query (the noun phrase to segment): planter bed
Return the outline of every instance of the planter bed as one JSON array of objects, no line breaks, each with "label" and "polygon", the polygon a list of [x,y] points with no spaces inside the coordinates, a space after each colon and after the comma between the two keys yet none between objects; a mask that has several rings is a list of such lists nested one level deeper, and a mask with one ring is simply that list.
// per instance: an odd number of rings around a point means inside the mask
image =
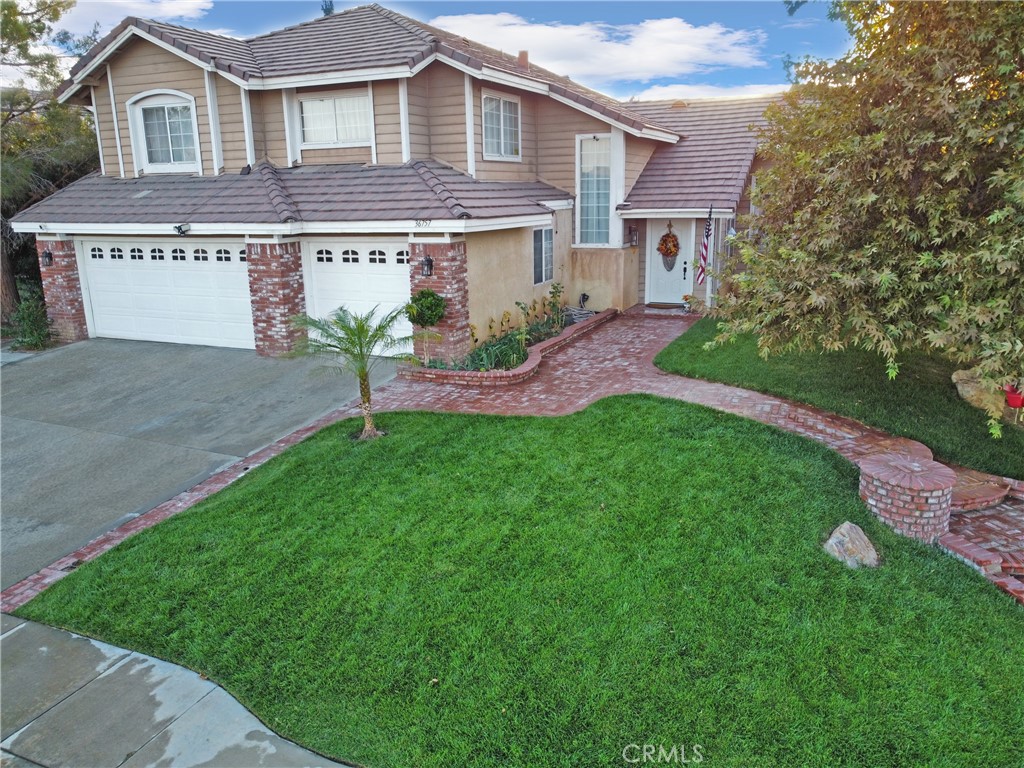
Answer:
[{"label": "planter bed", "polygon": [[398,368],[398,376],[411,380],[450,384],[491,387],[505,386],[520,383],[532,377],[536,373],[544,355],[562,348],[580,336],[589,332],[618,315],[618,309],[609,308],[584,321],[568,326],[557,336],[529,347],[527,361],[513,370],[470,371],[429,368],[410,364],[401,364]]}]

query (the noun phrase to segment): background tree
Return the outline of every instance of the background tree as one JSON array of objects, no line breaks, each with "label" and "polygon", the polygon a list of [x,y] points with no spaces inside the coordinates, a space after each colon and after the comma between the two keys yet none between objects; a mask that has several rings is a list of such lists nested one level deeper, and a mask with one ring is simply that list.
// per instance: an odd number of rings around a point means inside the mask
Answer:
[{"label": "background tree", "polygon": [[881,353],[894,377],[902,351],[929,346],[964,366],[974,366],[990,390],[1009,382],[1024,383],[1024,3],[834,2],[831,15],[845,22],[854,40],[851,52],[834,62],[808,59],[794,66],[796,83],[780,104],[770,108],[761,151],[770,167],[759,175],[754,201],[760,209],[738,249],[743,268],[714,314],[726,322],[720,342],[739,332],[755,332],[762,353],[819,348],[837,350],[852,345]]},{"label": "background tree", "polygon": [[364,424],[360,439],[372,439],[382,435],[374,425],[371,397],[371,374],[375,367],[411,342],[411,337],[395,337],[394,332],[395,324],[406,314],[404,305],[378,317],[376,306],[365,314],[353,313],[343,306],[325,318],[313,318],[303,314],[292,319],[293,326],[306,331],[296,347],[294,354],[316,356],[330,362],[324,369],[339,373],[348,372],[357,378],[360,392],[361,408]]},{"label": "background tree", "polygon": [[0,312],[5,324],[18,304],[19,294],[16,275],[38,282],[38,267],[31,237],[16,234],[10,229],[9,220],[13,215],[98,167],[97,147],[90,116],[80,108],[56,104],[52,93],[62,79],[61,62],[84,53],[96,40],[97,28],[89,35],[77,38],[66,32],[53,32],[53,26],[74,4],[74,0],[0,0],[0,61],[5,73],[20,72],[24,76],[0,91],[0,169],[3,179],[0,195]]}]

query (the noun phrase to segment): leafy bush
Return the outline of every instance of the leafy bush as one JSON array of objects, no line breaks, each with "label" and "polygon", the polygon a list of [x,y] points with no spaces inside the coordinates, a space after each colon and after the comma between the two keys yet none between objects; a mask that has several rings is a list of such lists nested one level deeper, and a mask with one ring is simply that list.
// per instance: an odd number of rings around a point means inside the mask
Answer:
[{"label": "leafy bush", "polygon": [[443,319],[446,309],[446,299],[430,289],[423,289],[415,294],[405,309],[406,315],[413,324],[426,328],[435,326]]},{"label": "leafy bush", "polygon": [[51,322],[47,315],[44,301],[40,293],[34,292],[26,294],[11,316],[11,321],[14,331],[14,340],[13,344],[16,348],[29,349],[44,349],[52,345],[53,341],[51,326]]}]

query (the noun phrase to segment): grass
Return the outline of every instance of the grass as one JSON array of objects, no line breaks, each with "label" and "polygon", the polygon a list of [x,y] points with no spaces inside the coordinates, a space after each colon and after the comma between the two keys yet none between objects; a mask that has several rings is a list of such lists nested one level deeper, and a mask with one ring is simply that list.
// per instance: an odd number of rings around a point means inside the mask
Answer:
[{"label": "grass", "polygon": [[704,318],[660,353],[654,361],[659,368],[672,373],[726,383],[807,403],[860,421],[890,433],[918,440],[931,448],[938,459],[1000,475],[1024,479],[1024,428],[1005,424],[1002,437],[996,440],[988,434],[987,415],[960,399],[950,378],[956,366],[934,355],[914,354],[903,357],[899,376],[891,382],[886,378],[884,362],[877,355],[859,350],[830,353],[782,354],[763,361],[757,354],[755,338],[749,336],[715,350],[704,350],[702,346],[716,335],[717,322]]},{"label": "grass", "polygon": [[[708,765],[811,766],[1014,764],[1024,739],[1024,710],[1014,704],[1024,688],[1024,611],[970,569],[936,550],[896,536],[874,520],[856,497],[856,468],[819,445],[759,424],[684,403],[635,396],[606,399],[573,416],[548,419],[397,413],[378,417],[389,436],[367,444],[350,440],[355,420],[324,430],[198,506],[129,540],[65,578],[17,613],[189,666],[225,686],[273,729],[327,755],[371,766],[620,766],[628,744],[700,745]],[[852,571],[825,555],[820,544],[845,519],[863,526],[885,559],[880,569]]]}]

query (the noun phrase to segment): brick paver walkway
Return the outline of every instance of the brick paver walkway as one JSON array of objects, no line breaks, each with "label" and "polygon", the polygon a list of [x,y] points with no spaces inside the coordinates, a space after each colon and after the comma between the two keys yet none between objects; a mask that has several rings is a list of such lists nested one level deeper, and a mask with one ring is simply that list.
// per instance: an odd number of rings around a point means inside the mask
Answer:
[{"label": "brick paver walkway", "polygon": [[[653,356],[697,321],[697,316],[647,312],[637,307],[543,359],[536,376],[522,383],[499,388],[458,385],[395,379],[374,392],[375,410],[420,410],[503,415],[562,415],[576,412],[607,395],[647,393],[695,403],[762,422],[820,441],[855,463],[866,456],[891,449],[931,459],[931,450],[920,443],[890,435],[856,421],[778,397],[720,384],[663,373],[653,365]],[[996,507],[973,513],[954,513],[950,531],[957,546],[946,547],[1024,603],[1024,582],[1015,579],[1013,568],[1024,563],[1024,500],[1009,498]],[[152,518],[152,522],[139,519],[111,533],[3,593],[3,611],[20,605],[75,566],[75,561],[90,559],[135,532],[191,505],[325,425],[359,414],[355,404],[337,411],[252,456],[143,516]],[[1006,493],[1003,479],[953,467],[963,479],[966,509],[975,504],[980,494],[993,494],[993,486],[1003,485],[989,502],[996,505]]]}]

